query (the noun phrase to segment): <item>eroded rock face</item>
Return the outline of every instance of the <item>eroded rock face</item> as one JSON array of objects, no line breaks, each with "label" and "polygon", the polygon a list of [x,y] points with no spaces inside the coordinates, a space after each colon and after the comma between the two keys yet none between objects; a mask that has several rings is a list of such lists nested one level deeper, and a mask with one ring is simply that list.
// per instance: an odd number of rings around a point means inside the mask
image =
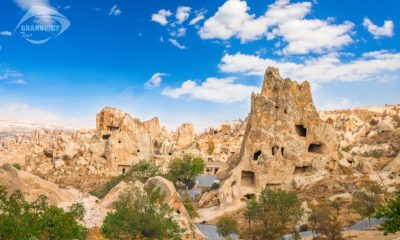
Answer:
[{"label": "eroded rock face", "polygon": [[184,148],[189,146],[193,144],[194,142],[195,133],[194,130],[193,125],[189,123],[185,123],[180,126],[177,131],[176,148]]},{"label": "eroded rock face", "polygon": [[289,79],[283,79],[276,68],[268,68],[265,74],[264,83],[261,93],[252,95],[251,111],[249,115],[246,130],[240,152],[227,163],[219,176],[222,181],[218,196],[222,205],[234,204],[261,191],[266,186],[284,188],[290,187],[293,178],[299,174],[303,175],[312,174],[321,171],[329,171],[333,169],[339,159],[338,144],[334,128],[328,123],[321,120],[314,106],[308,81],[300,84]]}]

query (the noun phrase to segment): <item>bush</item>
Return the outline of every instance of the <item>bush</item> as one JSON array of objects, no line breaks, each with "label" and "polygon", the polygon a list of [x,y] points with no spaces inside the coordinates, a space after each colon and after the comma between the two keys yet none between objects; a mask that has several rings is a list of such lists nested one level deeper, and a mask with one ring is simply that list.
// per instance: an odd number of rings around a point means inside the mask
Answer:
[{"label": "bush", "polygon": [[364,187],[361,189],[353,193],[353,198],[352,202],[350,206],[352,208],[360,215],[364,217],[367,217],[369,221],[369,227],[370,225],[370,220],[374,215],[378,207],[382,201],[383,190],[382,190],[381,186],[375,183],[366,183]]},{"label": "bush", "polygon": [[20,164],[18,163],[15,163],[11,164],[11,165],[18,170],[21,170],[22,169]]},{"label": "bush", "polygon": [[190,197],[188,192],[186,190],[184,194],[183,193],[183,197],[182,201],[184,206],[188,213],[190,217],[190,218],[194,218],[199,216],[199,215]]},{"label": "bush", "polygon": [[245,234],[247,239],[262,239],[279,240],[289,231],[294,228],[295,225],[302,215],[303,211],[296,193],[279,190],[275,191],[265,187],[261,192],[259,196],[248,201],[244,214],[247,220],[248,220],[249,228]]},{"label": "bush", "polygon": [[341,150],[341,151],[346,152],[347,152],[347,153],[351,151],[352,147],[350,146],[344,146],[346,147],[342,147]]},{"label": "bush", "polygon": [[32,203],[25,201],[24,194],[20,191],[16,191],[10,194],[6,192],[4,187],[0,186],[0,239],[4,240],[23,239],[53,239],[57,240],[70,239],[85,240],[87,235],[87,229],[79,223],[83,218],[85,211],[82,204],[73,204],[67,212],[58,207],[49,205],[45,196],[40,196],[37,200]]},{"label": "bush", "polygon": [[379,230],[384,232],[384,236],[390,233],[395,233],[399,231],[400,227],[400,192],[397,192],[395,198],[393,199],[386,199],[384,203],[379,207],[374,217],[379,218],[383,218],[384,222],[378,227]]},{"label": "bush", "polygon": [[160,191],[160,189],[153,186],[149,186],[143,190],[133,187],[120,195],[119,199],[114,204],[114,211],[109,213],[104,220],[101,229],[101,231],[106,238],[111,239],[131,240],[136,239],[157,239],[161,240],[165,239],[180,240],[183,231],[173,217],[173,211],[164,201],[165,197]]},{"label": "bush", "polygon": [[220,217],[216,224],[218,236],[219,235],[227,239],[230,239],[230,235],[233,234],[238,234],[239,230],[238,229],[238,224],[236,220],[232,218],[227,216]]},{"label": "bush", "polygon": [[313,211],[309,218],[309,222],[312,227],[312,232],[316,233],[319,235],[313,239],[340,240],[344,239],[341,233],[343,227],[338,217],[337,213],[333,214],[329,206],[324,205],[322,206],[313,207]]},{"label": "bush", "polygon": [[187,188],[194,185],[194,182],[197,176],[204,172],[205,167],[205,163],[201,157],[197,157],[190,154],[186,154],[182,158],[178,158],[171,161],[168,166],[168,172],[167,176],[173,183],[181,182],[185,184]]}]

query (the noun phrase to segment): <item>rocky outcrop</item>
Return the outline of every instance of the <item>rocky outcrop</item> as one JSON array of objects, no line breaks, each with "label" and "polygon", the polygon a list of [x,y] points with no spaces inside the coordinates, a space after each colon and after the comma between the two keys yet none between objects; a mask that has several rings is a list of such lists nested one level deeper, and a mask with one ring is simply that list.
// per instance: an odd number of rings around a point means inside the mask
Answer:
[{"label": "rocky outcrop", "polygon": [[185,148],[193,144],[194,142],[195,133],[194,130],[193,125],[189,123],[185,123],[180,126],[177,131],[176,146],[177,149],[180,149]]},{"label": "rocky outcrop", "polygon": [[276,68],[268,68],[265,74],[264,83],[260,94],[252,94],[252,103],[243,140],[240,151],[231,161],[226,164],[223,170],[219,175],[222,181],[218,196],[221,206],[240,203],[238,202],[260,192],[265,186],[283,188],[290,188],[293,178],[298,175],[311,175],[317,172],[331,171],[335,169],[336,163],[339,159],[338,144],[335,131],[331,123],[325,122],[320,119],[313,103],[309,83],[306,81],[300,84],[289,79],[283,79]]}]

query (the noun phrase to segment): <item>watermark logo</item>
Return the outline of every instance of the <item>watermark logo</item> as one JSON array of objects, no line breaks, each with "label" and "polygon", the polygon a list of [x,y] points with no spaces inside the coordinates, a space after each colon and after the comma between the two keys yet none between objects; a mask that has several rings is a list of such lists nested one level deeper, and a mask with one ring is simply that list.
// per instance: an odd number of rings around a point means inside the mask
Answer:
[{"label": "watermark logo", "polygon": [[15,32],[19,31],[20,35],[24,38],[29,42],[35,44],[42,44],[47,42],[53,38],[57,37],[67,30],[71,24],[69,20],[63,15],[54,9],[46,6],[33,6],[23,17],[18,24],[14,31]]}]

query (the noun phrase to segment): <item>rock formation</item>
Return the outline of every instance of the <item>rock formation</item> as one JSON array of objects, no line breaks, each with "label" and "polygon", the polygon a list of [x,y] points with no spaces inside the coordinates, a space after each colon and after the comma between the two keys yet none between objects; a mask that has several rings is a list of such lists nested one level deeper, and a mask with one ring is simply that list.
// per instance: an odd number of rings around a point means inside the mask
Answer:
[{"label": "rock formation", "polygon": [[289,79],[283,79],[276,68],[268,68],[265,74],[264,83],[260,94],[252,94],[251,101],[251,109],[248,119],[246,129],[240,151],[229,161],[219,175],[222,182],[218,195],[219,200],[222,205],[234,204],[246,199],[259,192],[265,187],[289,188],[297,174],[308,175],[320,172],[333,170],[339,158],[338,143],[335,131],[332,125],[320,119],[313,103],[309,83],[306,81],[300,84]]}]

